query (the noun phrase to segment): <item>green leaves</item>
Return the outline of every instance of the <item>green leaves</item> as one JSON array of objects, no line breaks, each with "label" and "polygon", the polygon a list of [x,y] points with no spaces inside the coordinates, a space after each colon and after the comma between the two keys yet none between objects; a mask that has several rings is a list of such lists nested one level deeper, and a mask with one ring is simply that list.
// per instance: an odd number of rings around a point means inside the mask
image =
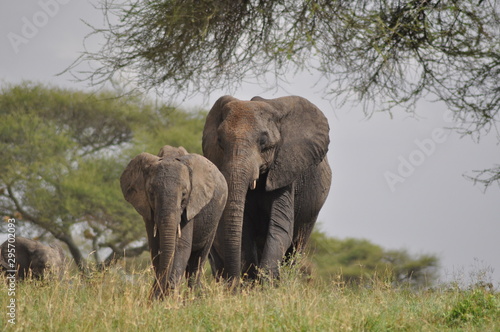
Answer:
[{"label": "green leaves", "polygon": [[438,260],[435,256],[425,255],[414,257],[403,250],[385,250],[379,246],[366,240],[349,238],[341,240],[329,237],[318,231],[314,231],[311,237],[309,248],[312,255],[312,260],[316,266],[318,275],[327,278],[332,278],[352,283],[369,283],[378,280],[398,285],[404,284],[414,286],[430,285],[434,281]]},{"label": "green leaves", "polygon": [[450,327],[454,327],[461,326],[466,323],[471,323],[474,325],[478,325],[486,319],[494,319],[494,317],[500,317],[500,302],[493,292],[490,292],[480,288],[470,289],[459,294],[459,298],[457,300],[445,316],[446,321]]},{"label": "green leaves", "polygon": [[[103,29],[95,29],[93,33],[106,40],[103,48],[95,52],[85,52],[69,71],[86,62],[101,63],[94,72],[82,79],[102,84],[119,76],[124,79],[133,76],[134,85],[146,90],[152,89],[186,95],[220,89],[230,90],[250,78],[266,83],[269,73],[274,73],[277,85],[283,78],[290,79],[290,74],[304,69],[317,71],[326,78],[324,94],[340,103],[350,100],[364,104],[367,112],[391,109],[396,106],[403,106],[411,112],[417,100],[430,94],[445,103],[472,132],[487,132],[498,119],[498,81],[500,46],[498,30],[500,26],[500,13],[497,1],[456,0],[451,2],[411,0],[403,1],[381,0],[347,1],[232,1],[225,0],[217,1],[103,1],[103,8],[110,24]],[[477,116],[472,123],[468,122],[466,114],[473,114]]]},{"label": "green leaves", "polygon": [[153,154],[157,154],[160,148],[166,144],[177,147],[182,146],[192,153],[202,154],[201,147],[201,139],[206,113],[201,111],[186,112],[164,106],[158,108],[153,112],[149,113],[148,124],[135,127],[135,136],[134,140],[135,150],[135,154],[142,152],[148,152]]},{"label": "green leaves", "polygon": [[[48,232],[67,243],[77,262],[80,250],[98,252],[107,247],[120,252],[134,244],[141,246],[145,240],[143,220],[123,198],[119,183],[119,177],[130,159],[139,152],[148,151],[156,154],[163,145],[182,145],[192,152],[201,152],[201,136],[204,120],[204,113],[185,113],[163,105],[155,106],[131,97],[121,97],[112,92],[90,93],[54,88],[32,83],[25,83],[15,86],[5,86],[0,92],[0,152],[0,216],[22,216],[18,222],[18,235],[35,236]],[[82,234],[84,229],[91,231],[92,236]]]}]

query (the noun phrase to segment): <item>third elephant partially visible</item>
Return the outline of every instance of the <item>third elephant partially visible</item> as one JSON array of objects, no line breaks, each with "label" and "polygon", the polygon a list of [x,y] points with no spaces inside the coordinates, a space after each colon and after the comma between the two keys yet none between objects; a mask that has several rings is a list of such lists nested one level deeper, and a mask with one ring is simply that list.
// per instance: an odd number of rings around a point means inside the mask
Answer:
[{"label": "third elephant partially visible", "polygon": [[56,244],[46,245],[38,241],[18,236],[14,238],[10,238],[0,246],[0,269],[7,271],[15,271],[16,279],[21,280],[28,278],[41,279],[48,277],[57,277],[61,278],[63,276],[66,263],[66,258],[62,248]]}]

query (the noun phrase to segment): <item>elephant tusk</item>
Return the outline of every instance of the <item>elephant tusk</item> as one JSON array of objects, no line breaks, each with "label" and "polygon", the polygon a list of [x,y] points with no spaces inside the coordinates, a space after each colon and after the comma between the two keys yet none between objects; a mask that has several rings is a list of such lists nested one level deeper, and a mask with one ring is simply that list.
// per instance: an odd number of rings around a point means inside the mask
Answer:
[{"label": "elephant tusk", "polygon": [[179,238],[181,238],[181,228],[179,223],[178,228]]},{"label": "elephant tusk", "polygon": [[252,184],[250,189],[252,190],[256,189],[257,181],[258,180],[254,180]]},{"label": "elephant tusk", "polygon": [[153,237],[156,237],[157,231],[157,226],[158,225],[154,224],[154,230]]}]

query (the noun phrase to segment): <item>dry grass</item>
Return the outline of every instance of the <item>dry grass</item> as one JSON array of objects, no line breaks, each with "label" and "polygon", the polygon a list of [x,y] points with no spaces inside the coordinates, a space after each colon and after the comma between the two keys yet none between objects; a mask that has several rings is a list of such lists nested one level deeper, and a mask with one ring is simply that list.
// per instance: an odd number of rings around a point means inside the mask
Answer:
[{"label": "dry grass", "polygon": [[8,330],[45,331],[196,331],[458,331],[500,331],[500,293],[478,287],[466,290],[451,287],[417,292],[393,288],[379,281],[373,281],[371,287],[351,288],[339,283],[320,281],[304,281],[295,269],[284,269],[281,281],[276,285],[261,285],[245,288],[241,292],[233,293],[208,278],[202,290],[192,292],[183,287],[177,295],[160,302],[149,303],[147,299],[152,277],[148,270],[126,275],[123,269],[96,274],[91,279],[83,279],[77,276],[68,277],[61,281],[43,284],[32,282],[18,284],[16,290],[16,325],[9,324],[6,309],[10,298],[5,287],[0,298],[2,311],[0,328]]}]

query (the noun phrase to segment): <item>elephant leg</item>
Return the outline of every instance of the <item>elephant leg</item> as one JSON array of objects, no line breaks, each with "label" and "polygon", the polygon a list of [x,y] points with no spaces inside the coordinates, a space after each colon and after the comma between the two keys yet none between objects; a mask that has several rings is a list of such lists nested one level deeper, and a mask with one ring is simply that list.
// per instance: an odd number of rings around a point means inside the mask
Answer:
[{"label": "elephant leg", "polygon": [[295,215],[293,245],[291,249],[299,253],[303,252],[312,232],[320,211],[324,204],[328,195],[330,189],[331,179],[331,171],[326,158],[316,167],[312,167],[302,175],[298,182],[304,184],[299,188],[295,187]]},{"label": "elephant leg", "polygon": [[154,222],[152,219],[148,219],[144,218],[145,223],[148,242],[155,278],[150,295],[150,298],[161,298],[161,292],[159,282],[158,270],[159,266],[159,257],[158,253],[159,249],[159,239],[158,234],[154,235]]},{"label": "elephant leg", "polygon": [[193,237],[193,223],[189,223],[182,228],[180,237],[178,237],[177,242],[172,269],[169,278],[169,287],[174,290],[179,284],[183,276],[187,266],[191,254]]},{"label": "elephant leg", "polygon": [[151,258],[154,269],[157,270],[159,263],[159,254],[158,256],[159,248],[159,240],[158,235],[157,233],[155,237],[154,230],[154,222],[152,221],[148,223],[146,223],[146,225],[147,235]]},{"label": "elephant leg", "polygon": [[[217,232],[217,227],[223,208],[219,209],[221,212],[213,214],[205,211],[214,211],[213,203],[205,209],[207,210],[200,213],[193,221],[193,243],[192,252],[190,256],[186,270],[186,277],[188,280],[188,287],[197,287],[200,285],[201,271],[202,271],[208,258],[212,269],[212,273],[217,277],[215,273],[216,269],[214,265],[222,266],[222,260],[213,245]],[[198,244],[202,244],[201,248]]]},{"label": "elephant leg", "polygon": [[209,253],[209,261],[211,268],[212,274],[217,281],[219,281],[222,276],[223,270],[224,268],[223,259],[221,255],[216,249],[213,245]]},{"label": "elephant leg", "polygon": [[203,258],[204,256],[206,258],[208,251],[206,247],[201,250],[195,251],[194,250],[189,258],[185,272],[186,279],[188,280],[188,287],[192,288],[193,287],[199,285],[200,276],[199,271],[202,268],[205,261]]},{"label": "elephant leg", "polygon": [[23,280],[27,277],[29,276],[30,271],[28,267],[25,267],[21,265],[16,265],[16,269],[18,274],[17,277],[19,280]]},{"label": "elephant leg", "polygon": [[258,211],[258,207],[255,200],[248,198],[245,207],[244,218],[242,232],[242,269],[243,277],[256,280],[257,276],[258,257],[257,246],[255,241],[256,235],[256,221],[259,217]]},{"label": "elephant leg", "polygon": [[310,237],[319,214],[320,213],[316,213],[315,215],[308,218],[308,222],[304,223],[295,223],[294,228],[295,233],[292,245],[288,249],[286,255],[290,256],[296,253],[301,254],[303,253]]},{"label": "elephant leg", "polygon": [[[200,286],[200,281],[201,275],[200,271],[202,271],[209,254],[211,251],[211,245],[206,245],[200,250],[192,252],[187,265],[186,272],[186,277],[188,280],[188,286],[192,288]],[[206,242],[211,243],[212,241]]]},{"label": "elephant leg", "polygon": [[271,277],[279,277],[279,266],[287,250],[292,243],[294,216],[294,198],[292,186],[276,190],[275,197],[271,203],[271,211],[267,236],[262,256],[260,267]]}]

